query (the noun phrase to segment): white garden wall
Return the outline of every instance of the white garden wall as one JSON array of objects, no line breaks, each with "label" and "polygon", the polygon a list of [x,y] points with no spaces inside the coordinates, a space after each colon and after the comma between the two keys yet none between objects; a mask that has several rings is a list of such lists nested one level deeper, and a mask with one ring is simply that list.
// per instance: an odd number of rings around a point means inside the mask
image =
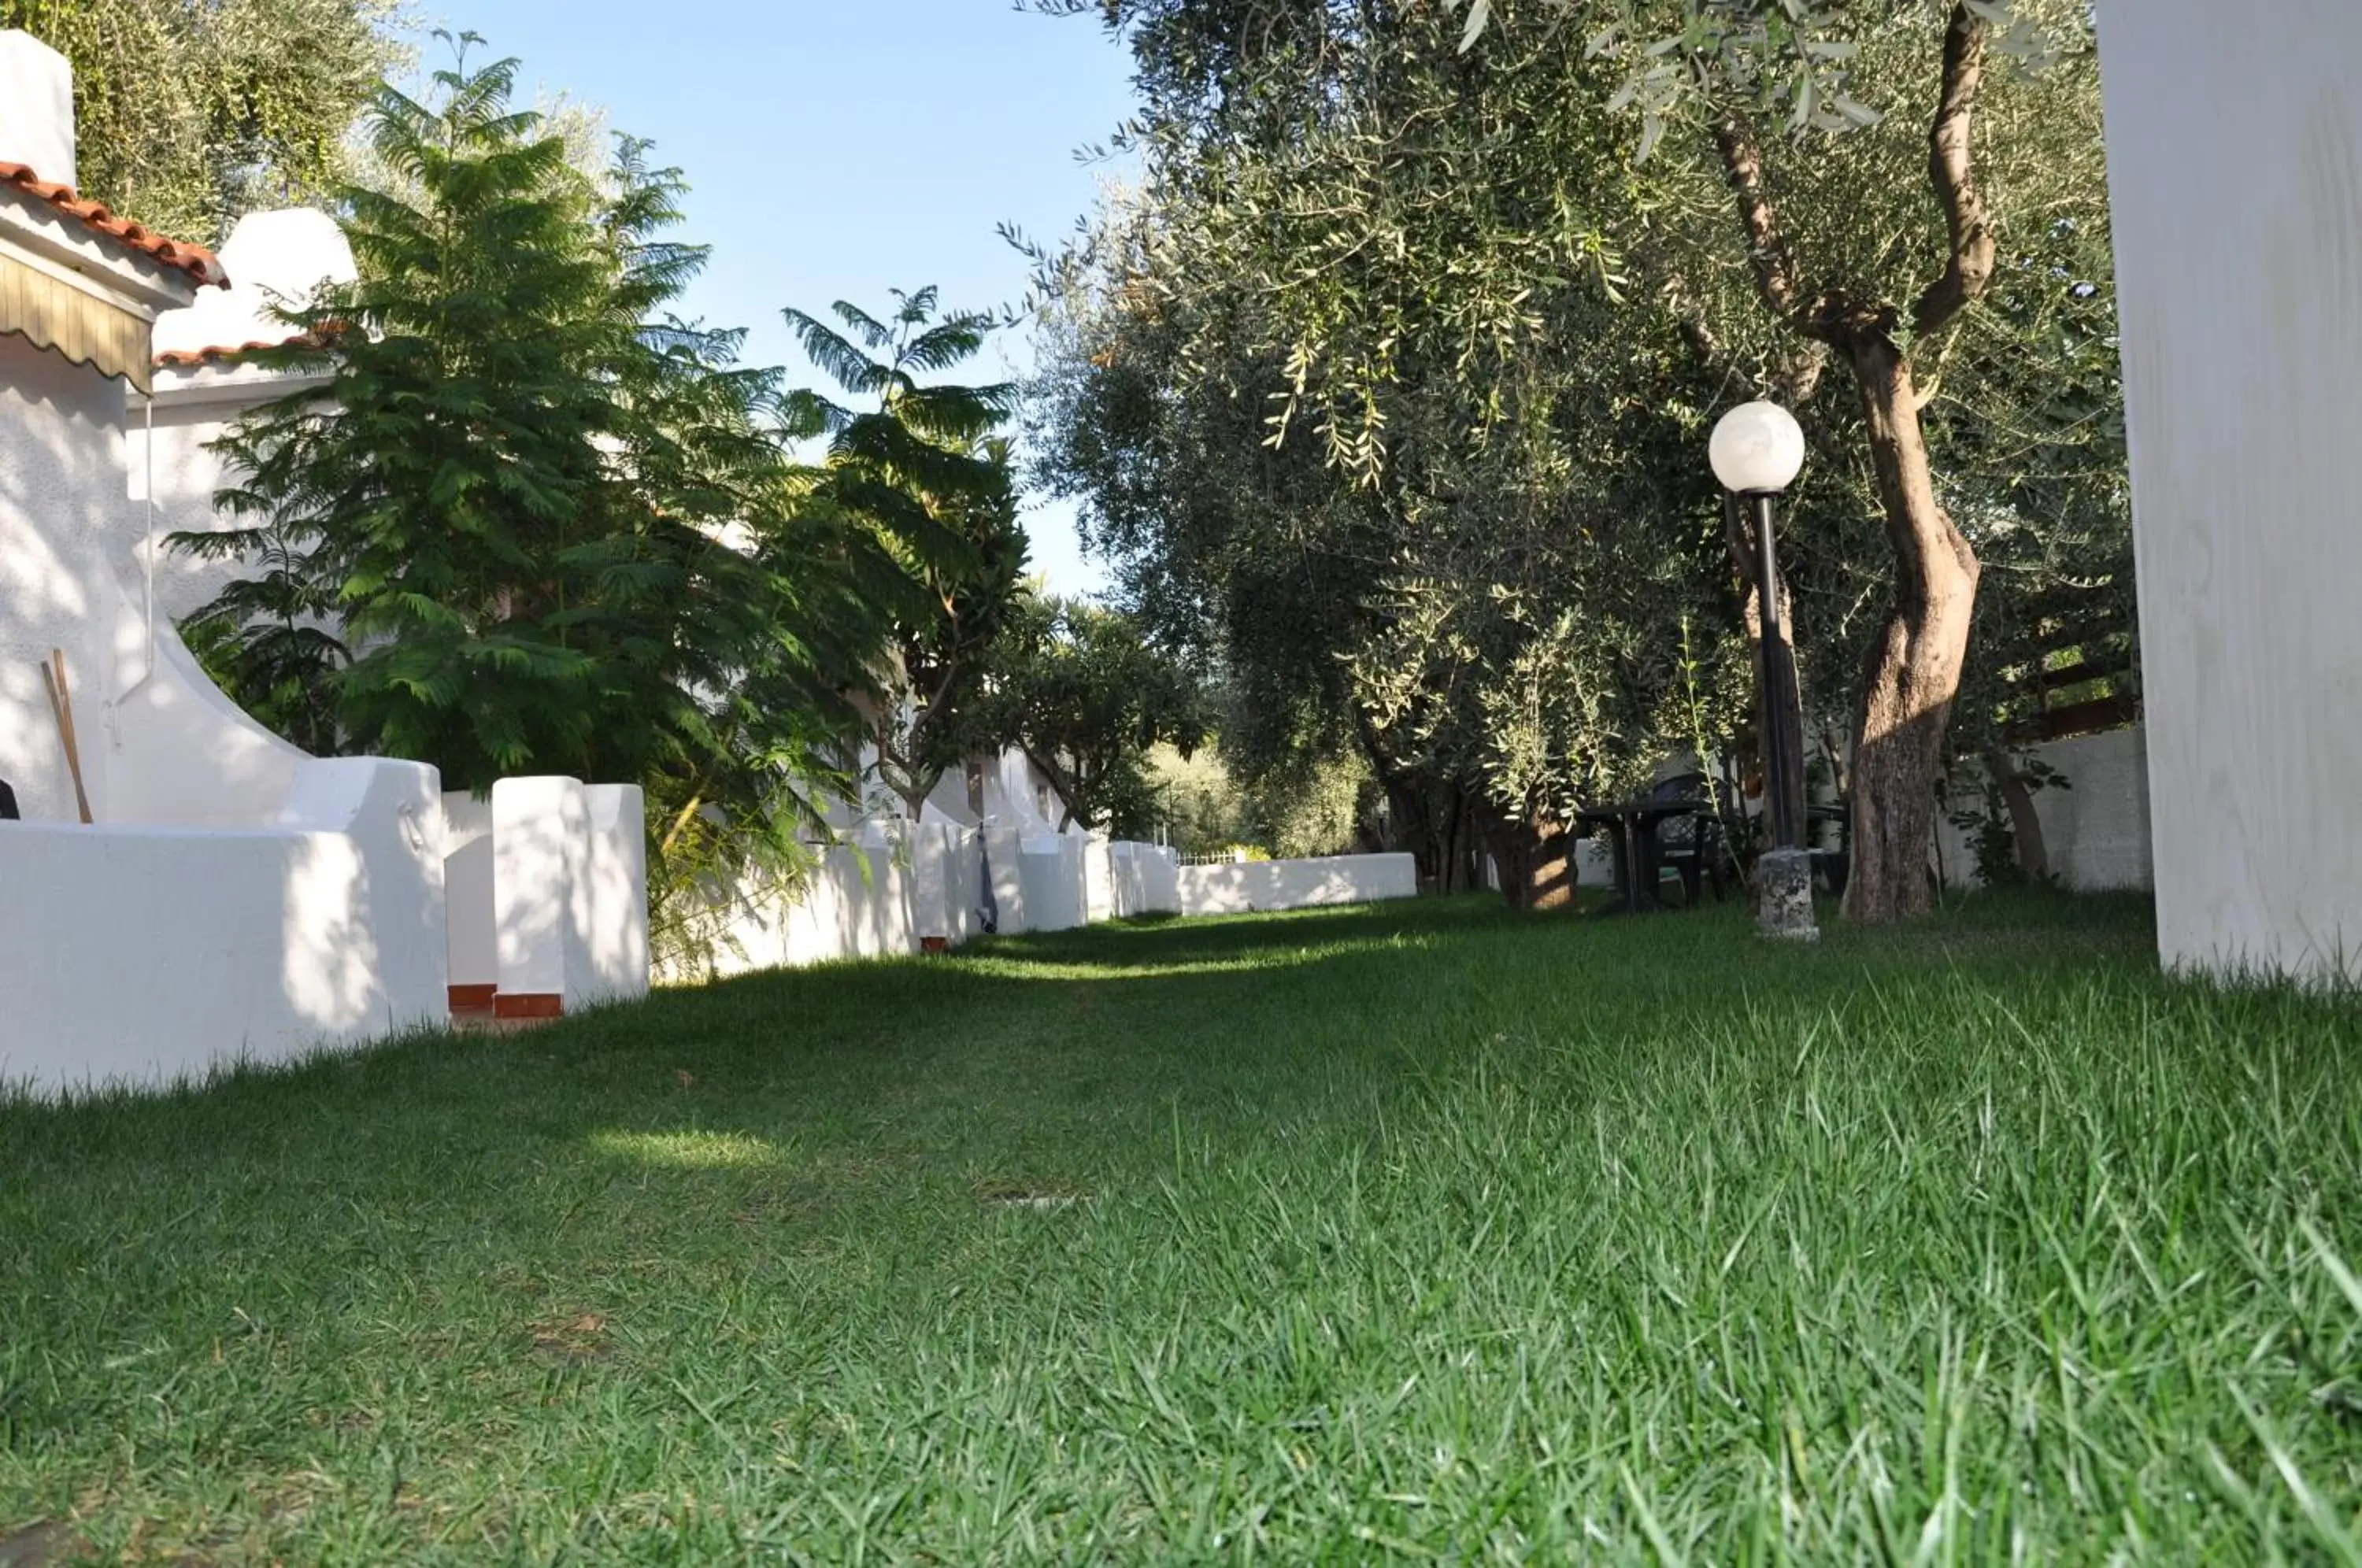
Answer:
[{"label": "white garden wall", "polygon": [[2362,515],[2353,472],[2362,409],[2362,98],[2354,92],[2354,61],[2362,56],[2362,6],[2341,0],[2103,0],[2100,34],[2129,432],[2160,946],[2168,963],[2214,970],[2251,966],[2321,977],[2362,960],[2362,826],[2349,806],[2362,756],[2353,698],[2362,688]]},{"label": "white garden wall", "polygon": [[282,825],[206,829],[0,823],[0,1080],[43,1094],[114,1083],[149,1085],[202,1075],[236,1060],[278,1061],[447,1017],[438,790],[433,768],[372,759],[309,762],[291,792]]},{"label": "white garden wall", "polygon": [[1153,845],[1124,841],[1111,842],[1088,840],[1084,853],[1089,920],[1093,922],[1159,913],[1179,913],[1178,862],[1171,850]]},{"label": "white garden wall", "polygon": [[[779,892],[758,876],[735,889],[726,928],[713,953],[713,972],[721,976],[911,953],[919,945],[909,871],[884,845],[829,848],[793,896]],[[701,970],[669,977],[676,979],[701,977]]]},{"label": "white garden wall", "polygon": [[500,982],[499,923],[496,901],[491,804],[466,792],[447,792],[443,797],[448,978],[455,1009],[491,1010]]},{"label": "white garden wall", "polygon": [[1177,878],[1179,913],[1188,916],[1247,913],[1376,901],[1417,896],[1416,857],[1405,853],[1180,867]]},{"label": "white garden wall", "polygon": [[511,1017],[552,1016],[645,994],[650,983],[643,802],[638,786],[587,786],[572,778],[545,777],[500,779],[491,793],[493,919],[498,974],[495,1010]]},{"label": "white garden wall", "polygon": [[1087,841],[1078,835],[1044,834],[1021,834],[1018,844],[1018,861],[1027,930],[1046,933],[1073,929],[1089,922],[1088,896],[1085,857]]},{"label": "white garden wall", "polygon": [[1021,834],[992,826],[984,833],[985,864],[988,871],[999,934],[1018,935],[1030,929],[1021,859]]},{"label": "white garden wall", "polygon": [[[983,861],[989,859],[999,934],[1063,931],[1100,921],[1163,913],[1220,914],[1407,898],[1416,893],[1415,863],[1407,854],[1183,868],[1169,849],[1145,844],[1096,840],[1078,834],[1016,834],[989,830],[983,836],[953,823],[895,824],[890,841],[829,850],[817,871],[791,900],[754,881],[738,889],[713,963],[720,975],[914,953],[924,937],[941,935],[954,947],[982,934]],[[702,966],[670,978],[701,978]]]},{"label": "white garden wall", "polygon": [[[2049,743],[2025,749],[2021,755],[2056,770],[2067,787],[2040,789],[2033,794],[2054,877],[2061,887],[2080,892],[2149,889],[2154,884],[2147,753],[2142,728],[2137,727]],[[1946,819],[1938,823],[1941,872],[1948,886],[1977,886],[1971,835]],[[1953,786],[1953,804],[1962,810],[1983,810],[1981,775],[1965,768]]]}]

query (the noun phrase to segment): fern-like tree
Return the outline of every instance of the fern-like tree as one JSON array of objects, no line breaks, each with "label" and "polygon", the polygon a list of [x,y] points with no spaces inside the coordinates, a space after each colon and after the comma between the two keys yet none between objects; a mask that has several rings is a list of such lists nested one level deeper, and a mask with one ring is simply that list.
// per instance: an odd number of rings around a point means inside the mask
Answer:
[{"label": "fern-like tree", "polygon": [[1019,603],[1027,549],[1006,440],[995,434],[1012,411],[1013,389],[933,381],[977,355],[992,326],[981,313],[938,312],[938,292],[893,293],[897,308],[884,320],[844,301],[832,307],[837,325],[792,307],[783,313],[812,363],[843,388],[846,403],[807,389],[788,399],[789,428],[798,437],[828,439],[826,457],[809,475],[811,502],[868,543],[858,577],[891,627],[868,725],[873,777],[912,821],[944,773],[977,750],[995,749],[1008,738],[987,721],[983,692],[990,652],[1009,626]]},{"label": "fern-like tree", "polygon": [[350,650],[336,631],[336,586],[312,570],[308,536],[267,521],[221,535],[175,535],[172,542],[193,554],[237,558],[256,575],[232,581],[203,610],[182,622],[179,629],[195,657],[224,690],[236,694],[251,715],[295,745],[315,755],[336,755],[344,748],[335,693],[336,675],[349,660]]},{"label": "fern-like tree", "polygon": [[[739,365],[740,335],[684,324],[668,314],[707,255],[670,238],[682,182],[628,139],[597,177],[577,169],[559,133],[511,105],[515,61],[468,69],[463,50],[427,103],[381,87],[365,123],[385,185],[341,193],[360,277],[289,313],[298,341],[265,359],[317,372],[326,384],[254,412],[223,445],[245,480],[220,498],[246,528],[175,539],[185,549],[273,563],[264,580],[235,585],[199,617],[232,641],[280,649],[283,666],[306,619],[338,624],[350,659],[317,672],[346,747],[434,762],[450,788],[483,790],[504,774],[559,773],[647,789],[659,897],[765,845],[789,860],[831,755],[858,719],[850,699],[876,663],[884,624],[858,588],[834,522],[808,505],[779,434],[778,374]],[[270,692],[240,680],[235,696],[266,712]]]}]

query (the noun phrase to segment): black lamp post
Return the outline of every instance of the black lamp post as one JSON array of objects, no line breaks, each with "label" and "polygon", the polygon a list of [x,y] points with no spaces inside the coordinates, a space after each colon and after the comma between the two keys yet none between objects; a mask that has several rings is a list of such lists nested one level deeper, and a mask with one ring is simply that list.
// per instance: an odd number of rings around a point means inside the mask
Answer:
[{"label": "black lamp post", "polygon": [[1763,667],[1765,801],[1773,850],[1801,847],[1805,802],[1794,797],[1793,780],[1801,774],[1802,737],[1790,723],[1797,701],[1794,650],[1781,613],[1775,543],[1776,501],[1800,473],[1805,453],[1804,434],[1793,415],[1776,404],[1758,401],[1731,409],[1718,423],[1710,440],[1710,460],[1717,478],[1748,510],[1757,541]]}]

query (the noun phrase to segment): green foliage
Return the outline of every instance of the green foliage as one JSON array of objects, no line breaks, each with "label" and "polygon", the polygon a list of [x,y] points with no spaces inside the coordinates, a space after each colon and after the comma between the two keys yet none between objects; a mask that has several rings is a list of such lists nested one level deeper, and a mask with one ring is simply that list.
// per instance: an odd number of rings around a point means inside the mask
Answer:
[{"label": "green foliage", "polygon": [[171,536],[171,545],[200,558],[237,561],[256,575],[229,582],[206,607],[182,622],[178,630],[210,678],[259,721],[308,753],[331,756],[346,749],[334,691],[338,673],[350,661],[350,649],[335,630],[339,608],[335,583],[313,569],[307,534],[292,532],[274,519],[248,528]]},{"label": "green foliage", "polygon": [[1036,414],[1049,477],[1081,500],[1096,543],[1116,557],[1130,600],[1165,634],[1209,646],[1235,688],[1224,742],[1251,776],[1359,754],[1387,790],[1397,831],[1441,838],[1526,830],[1642,774],[1675,731],[1673,626],[1731,626],[1723,544],[1697,446],[1716,388],[1671,320],[1622,303],[1589,204],[1630,183],[1600,84],[1564,50],[1497,81],[1475,74],[1451,52],[1446,20],[1431,11],[1359,20],[1326,12],[1319,48],[1228,60],[1222,94],[1200,89],[1166,56],[1191,7],[1175,7],[1134,35],[1153,92],[1146,186],[1082,246],[1044,260],[1051,370]]},{"label": "green foliage", "polygon": [[1304,754],[1267,766],[1251,778],[1238,778],[1214,737],[1210,737],[1186,759],[1169,745],[1153,748],[1148,760],[1149,788],[1172,844],[1186,855],[1209,856],[1242,849],[1253,859],[1319,856],[1355,852],[1382,838],[1385,826],[1380,790],[1366,761],[1355,751],[1326,756]]},{"label": "green foliage", "polygon": [[1208,856],[1253,838],[1246,793],[1232,777],[1216,744],[1209,739],[1186,756],[1169,744],[1151,747],[1144,765],[1148,788],[1164,839],[1182,855]]},{"label": "green foliage", "polygon": [[[1043,1],[1118,24],[1140,63],[1142,188],[1077,246],[1042,259],[1049,371],[1035,413],[1048,478],[1081,500],[1093,542],[1116,558],[1128,600],[1167,637],[1195,636],[1226,671],[1245,722],[1224,732],[1250,770],[1290,755],[1362,752],[1396,801],[1444,801],[1396,818],[1459,834],[1472,798],[1486,825],[1533,823],[1646,778],[1669,748],[1743,748],[1753,732],[1749,552],[1725,526],[1703,456],[1713,416],[1729,403],[1770,392],[1798,407],[1814,457],[1783,518],[1783,554],[1812,732],[1851,730],[1863,662],[1895,590],[1895,554],[1859,394],[1845,366],[1769,306],[1716,135],[1729,116],[1763,123],[1767,190],[1813,282],[1884,319],[1918,366],[1940,502],[1990,565],[1970,702],[1997,712],[2070,587],[2084,616],[2128,625],[2128,548],[2095,68],[2084,8],[2070,0],[1985,6],[1998,60],[1979,103],[1976,157],[2001,259],[1991,288],[1944,337],[1914,344],[1905,321],[1950,245],[1928,178],[1928,138],[1949,4],[1914,0],[1843,6],[1732,0],[1583,6],[1510,0],[1477,7],[1137,0],[1105,6]],[[1968,755],[1986,744],[1981,721],[1955,738]]]},{"label": "green foliage", "polygon": [[787,432],[799,438],[828,437],[826,460],[801,477],[808,507],[842,524],[854,547],[855,582],[885,614],[890,646],[868,726],[877,779],[913,820],[943,773],[977,750],[998,750],[1003,739],[983,717],[987,659],[1017,613],[1027,550],[1006,439],[994,435],[1013,404],[1011,388],[927,381],[970,360],[984,346],[991,320],[977,313],[938,313],[936,289],[896,293],[897,309],[883,321],[844,301],[833,308],[844,331],[798,309],[784,312],[810,359],[850,395],[875,403],[856,409],[808,390],[786,400]]},{"label": "green foliage", "polygon": [[1147,764],[1152,748],[1169,745],[1187,759],[1205,738],[1208,716],[1200,682],[1192,669],[1148,641],[1135,617],[1082,601],[1043,598],[1026,601],[1003,636],[988,677],[994,728],[1020,744],[1064,799],[1070,820],[1113,837],[1141,839],[1151,835],[1161,812]]},{"label": "green foliage", "polygon": [[0,28],[22,28],[64,53],[75,68],[81,187],[86,193],[166,234],[215,243],[245,212],[323,198],[339,182],[347,133],[402,51],[390,36],[395,0],[0,0]]}]

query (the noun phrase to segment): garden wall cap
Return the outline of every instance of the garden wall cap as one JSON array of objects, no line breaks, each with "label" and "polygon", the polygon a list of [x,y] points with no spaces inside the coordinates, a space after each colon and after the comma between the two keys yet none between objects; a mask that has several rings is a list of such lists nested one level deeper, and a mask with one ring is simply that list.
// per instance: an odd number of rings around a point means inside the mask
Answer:
[{"label": "garden wall cap", "polygon": [[154,361],[162,368],[191,368],[234,359],[253,351],[287,347],[324,347],[318,335],[296,335],[282,312],[312,304],[325,287],[353,283],[359,274],[345,232],[328,214],[307,207],[248,214],[237,222],[218,255],[231,280],[226,289],[207,292],[188,307],[163,312],[155,322]]}]

